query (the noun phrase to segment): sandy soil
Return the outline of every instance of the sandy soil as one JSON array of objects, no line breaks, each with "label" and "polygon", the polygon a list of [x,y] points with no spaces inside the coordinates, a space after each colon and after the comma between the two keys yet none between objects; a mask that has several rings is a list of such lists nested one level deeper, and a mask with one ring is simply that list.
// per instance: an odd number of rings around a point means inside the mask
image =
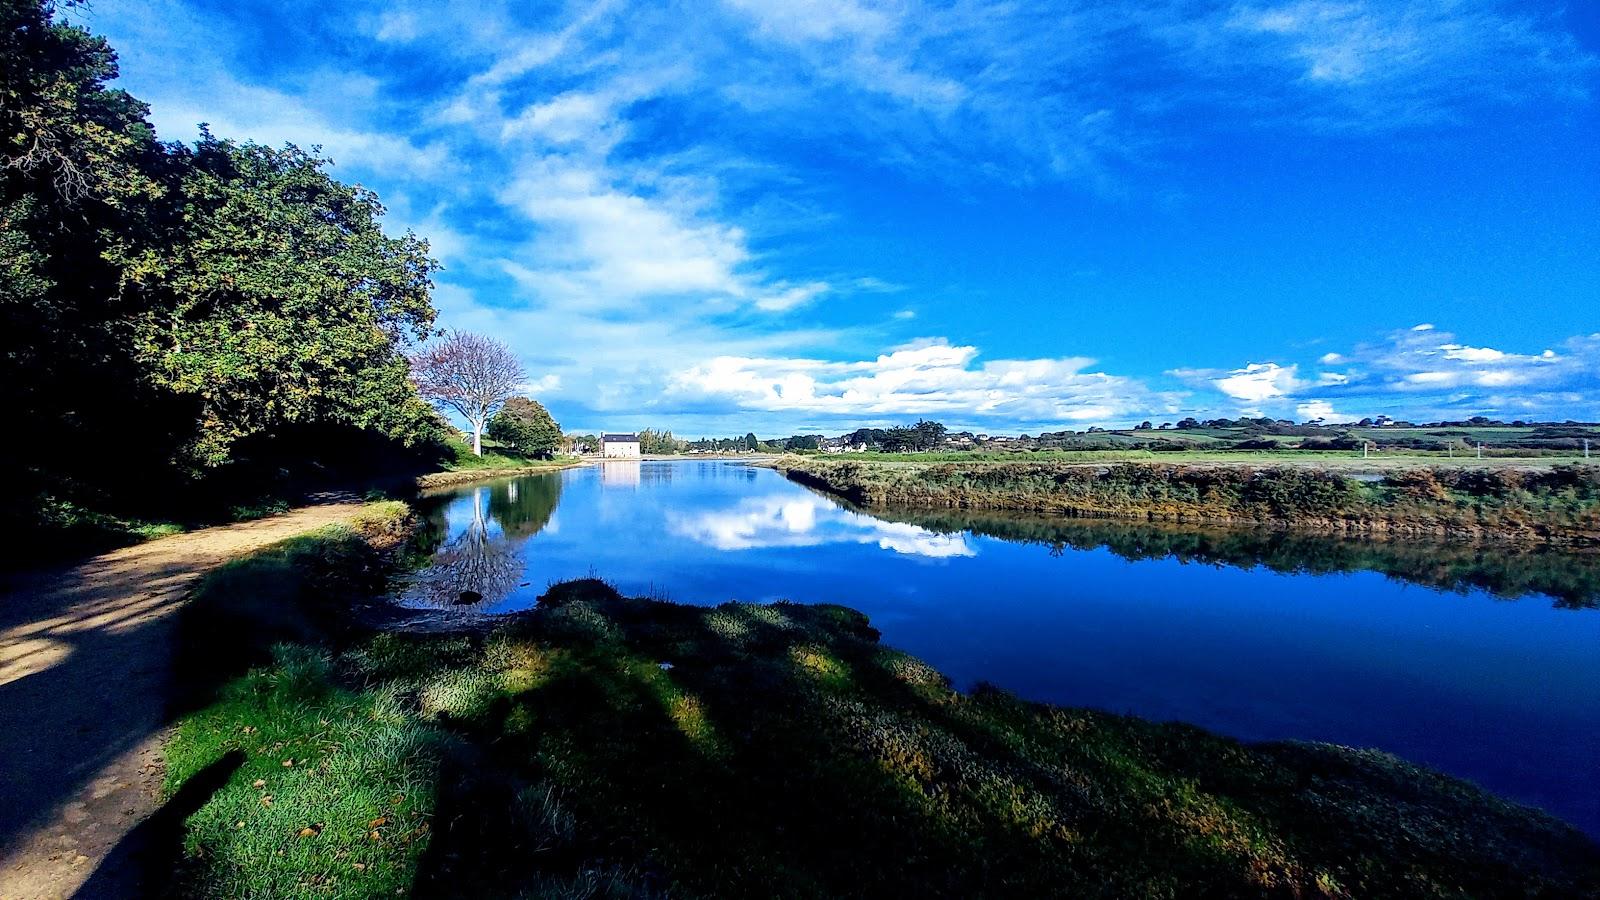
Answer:
[{"label": "sandy soil", "polygon": [[167,734],[174,613],[200,574],[230,559],[291,536],[348,518],[361,503],[329,502],[262,519],[173,536],[110,552],[68,569],[13,577],[0,586],[0,819],[0,899],[9,900],[82,896],[107,897],[139,896],[143,878],[140,827],[158,810],[164,769],[160,752]]}]

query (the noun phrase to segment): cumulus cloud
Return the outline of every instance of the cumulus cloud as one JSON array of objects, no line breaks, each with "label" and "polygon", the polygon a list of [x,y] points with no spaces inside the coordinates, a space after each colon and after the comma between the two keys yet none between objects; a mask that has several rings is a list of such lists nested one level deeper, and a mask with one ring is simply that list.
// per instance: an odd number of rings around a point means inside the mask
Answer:
[{"label": "cumulus cloud", "polygon": [[1333,409],[1351,404],[1400,416],[1442,418],[1500,414],[1527,418],[1600,414],[1600,335],[1574,337],[1556,348],[1519,352],[1469,344],[1429,323],[1390,333],[1385,339],[1321,358],[1336,357],[1346,368],[1341,372],[1320,372],[1314,381],[1297,378],[1295,364],[1254,364],[1226,373],[1178,370],[1191,383],[1208,381],[1220,394],[1232,400],[1294,410],[1303,417],[1341,418]]},{"label": "cumulus cloud", "polygon": [[951,345],[946,339],[929,339],[899,347],[872,360],[842,362],[804,358],[758,358],[723,356],[673,374],[668,393],[683,397],[713,398],[744,408],[843,417],[890,418],[921,415],[939,416],[958,421],[982,419],[1040,423],[1100,422],[1176,409],[1177,394],[1157,392],[1135,379],[1086,370],[1094,360],[1078,358],[979,361],[976,347]]},{"label": "cumulus cloud", "polygon": [[1297,376],[1297,365],[1281,366],[1275,363],[1256,364],[1252,363],[1212,382],[1216,389],[1231,398],[1255,404],[1288,396],[1296,391],[1301,383]]}]

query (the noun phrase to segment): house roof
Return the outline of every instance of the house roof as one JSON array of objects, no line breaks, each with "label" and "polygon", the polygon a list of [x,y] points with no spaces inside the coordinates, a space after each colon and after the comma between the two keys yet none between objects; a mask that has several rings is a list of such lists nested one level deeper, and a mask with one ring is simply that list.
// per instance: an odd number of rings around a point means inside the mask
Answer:
[{"label": "house roof", "polygon": [[602,435],[602,443],[629,442],[638,442],[638,438],[636,434],[628,433],[608,433]]}]

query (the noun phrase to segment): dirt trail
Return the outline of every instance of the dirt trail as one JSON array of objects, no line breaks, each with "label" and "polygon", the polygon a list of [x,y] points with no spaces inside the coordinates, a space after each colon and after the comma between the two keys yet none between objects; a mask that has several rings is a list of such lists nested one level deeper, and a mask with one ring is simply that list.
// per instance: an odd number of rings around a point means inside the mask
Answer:
[{"label": "dirt trail", "polygon": [[362,504],[332,501],[267,518],[168,537],[107,553],[71,568],[9,579],[0,602],[0,900],[70,897],[93,875],[96,897],[137,896],[140,876],[131,831],[159,808],[175,611],[199,575],[231,559],[300,533],[349,518]]}]

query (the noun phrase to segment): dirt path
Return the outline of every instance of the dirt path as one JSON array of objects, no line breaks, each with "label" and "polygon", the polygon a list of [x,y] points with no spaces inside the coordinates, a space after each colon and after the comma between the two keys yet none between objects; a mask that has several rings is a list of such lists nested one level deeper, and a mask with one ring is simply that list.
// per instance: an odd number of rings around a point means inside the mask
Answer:
[{"label": "dirt path", "polygon": [[108,553],[66,570],[15,578],[4,584],[0,608],[0,900],[70,897],[93,875],[95,897],[137,896],[140,872],[130,863],[131,831],[158,809],[163,772],[161,750],[166,734],[174,613],[199,575],[225,561],[302,532],[346,519],[362,504],[338,502],[300,508],[278,516],[173,536]]}]

